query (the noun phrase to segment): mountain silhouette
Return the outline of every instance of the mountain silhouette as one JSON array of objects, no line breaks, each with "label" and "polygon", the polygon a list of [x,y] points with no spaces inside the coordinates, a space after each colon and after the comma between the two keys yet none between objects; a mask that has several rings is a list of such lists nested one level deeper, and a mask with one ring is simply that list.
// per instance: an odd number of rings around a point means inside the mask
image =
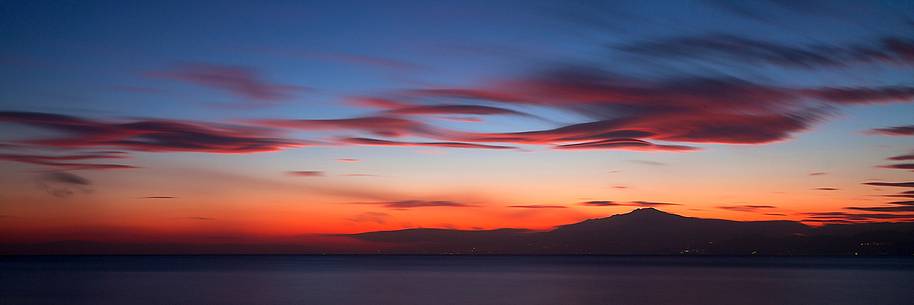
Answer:
[{"label": "mountain silhouette", "polygon": [[223,243],[179,243],[117,242],[98,240],[66,240],[26,244],[0,242],[0,254],[342,254],[454,254],[467,255],[484,254],[507,255],[891,255],[914,256],[914,222],[835,224],[813,227],[792,221],[738,221],[689,217],[668,213],[652,208],[639,208],[628,213],[563,225],[548,231],[536,231],[524,229],[464,230],[424,228],[323,236],[337,243],[329,243],[288,240],[263,242],[251,242],[228,240]]},{"label": "mountain silhouette", "polygon": [[632,212],[560,226],[550,231],[540,232],[518,229],[479,230],[413,229],[360,233],[347,236],[365,241],[382,243],[387,253],[418,254],[570,254],[647,255],[914,255],[914,223],[878,223],[827,225],[820,227],[811,227],[795,221],[737,221],[688,217],[668,213],[652,208],[639,208]]}]

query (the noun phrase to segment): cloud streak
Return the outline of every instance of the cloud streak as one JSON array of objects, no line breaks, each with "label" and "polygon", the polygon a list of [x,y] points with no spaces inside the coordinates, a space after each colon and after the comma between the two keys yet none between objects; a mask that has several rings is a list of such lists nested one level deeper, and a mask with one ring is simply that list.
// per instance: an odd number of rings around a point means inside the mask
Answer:
[{"label": "cloud streak", "polygon": [[121,152],[96,152],[90,153],[63,155],[16,154],[0,154],[0,160],[46,166],[61,170],[100,170],[123,169],[132,169],[136,166],[121,164],[70,162],[72,161],[79,161],[99,159],[106,159],[125,158]]},{"label": "cloud streak", "polygon": [[463,142],[417,142],[395,141],[370,138],[345,138],[338,141],[341,143],[346,144],[372,146],[416,146],[431,147],[454,148],[484,149],[507,150],[517,149],[516,147],[508,146],[495,145],[479,144]]},{"label": "cloud streak", "polygon": [[254,123],[267,126],[303,130],[325,130],[348,131],[358,131],[367,132],[376,136],[393,137],[399,137],[409,135],[419,135],[432,136],[440,133],[440,131],[422,122],[395,116],[366,116],[362,117],[336,119],[309,119],[287,120],[263,120],[255,121]]},{"label": "cloud streak", "polygon": [[286,173],[291,176],[304,177],[322,177],[326,174],[322,171],[290,171]]},{"label": "cloud streak", "polygon": [[532,205],[512,205],[507,207],[511,208],[532,209],[562,209],[567,208],[566,206],[558,205],[539,205],[536,204]]},{"label": "cloud streak", "polygon": [[424,208],[441,207],[456,208],[475,207],[475,205],[460,202],[441,200],[401,200],[399,201],[369,202],[361,202],[358,204],[364,204],[377,205],[392,209],[401,209]]},{"label": "cloud streak", "polygon": [[867,182],[862,184],[866,185],[875,186],[895,187],[914,188],[914,182]]},{"label": "cloud streak", "polygon": [[879,128],[870,130],[870,133],[874,134],[892,136],[909,136],[914,135],[914,125],[907,125],[905,126],[900,126],[883,128]]},{"label": "cloud streak", "polygon": [[306,87],[277,84],[268,81],[252,69],[243,67],[199,63],[182,65],[171,71],[150,73],[151,76],[168,78],[185,82],[196,85],[223,91],[242,98],[263,102],[274,102],[293,98],[295,93],[306,90]]},{"label": "cloud streak", "polygon": [[729,206],[718,206],[717,208],[725,210],[735,211],[742,212],[748,212],[755,213],[777,208],[777,207],[769,205],[731,205]]},{"label": "cloud streak", "polygon": [[887,64],[914,63],[914,40],[896,37],[887,37],[877,41],[861,44],[840,46],[820,44],[816,45],[793,46],[732,35],[720,34],[708,34],[699,36],[683,37],[640,42],[616,47],[616,49],[629,54],[666,60],[673,59],[697,59],[715,61],[725,60],[731,63],[756,64],[767,64],[792,68],[805,68],[810,69],[848,66],[854,64],[889,63]]},{"label": "cloud streak", "polygon": [[0,123],[14,123],[54,131],[63,135],[58,137],[26,140],[26,144],[38,146],[62,148],[115,148],[134,151],[155,152],[196,152],[238,154],[275,151],[304,145],[304,142],[280,138],[273,135],[273,131],[262,128],[175,120],[136,120],[121,122],[113,122],[99,121],[64,115],[33,112],[0,112]]},{"label": "cloud streak", "polygon": [[804,219],[803,222],[851,222],[864,221],[887,220],[899,220],[908,219],[906,220],[914,219],[914,215],[910,215],[889,213],[858,213],[836,212],[808,212],[810,213],[802,213],[811,219]]},{"label": "cloud streak", "polygon": [[879,166],[880,168],[891,169],[911,170],[914,171],[914,163],[900,163],[902,164],[897,164],[883,165]]},{"label": "cloud streak", "polygon": [[683,145],[656,145],[647,140],[692,143],[746,144],[761,144],[785,140],[792,134],[806,130],[829,114],[828,107],[809,105],[808,101],[813,99],[844,103],[859,95],[860,88],[836,91],[831,89],[799,90],[768,86],[734,78],[683,77],[665,80],[643,80],[620,77],[597,69],[567,69],[527,78],[506,81],[492,88],[450,89],[423,90],[418,92],[426,97],[475,99],[501,103],[538,105],[572,111],[597,120],[573,124],[553,129],[503,133],[465,133],[454,139],[471,142],[495,142],[556,145],[560,148],[667,150],[686,151],[696,149]]},{"label": "cloud streak", "polygon": [[389,113],[401,115],[413,115],[436,114],[440,114],[447,115],[451,114],[470,115],[511,115],[528,116],[528,114],[513,110],[504,108],[478,105],[418,105],[414,106],[408,106],[396,108],[386,111]]},{"label": "cloud streak", "polygon": [[580,205],[589,206],[596,206],[600,207],[605,206],[633,206],[644,207],[667,206],[676,206],[681,204],[674,203],[658,202],[642,201],[620,202],[600,200],[598,201],[588,201],[580,203]]},{"label": "cloud streak", "polygon": [[888,160],[897,161],[901,161],[914,160],[914,153],[910,153],[912,154],[908,154],[895,156],[888,158]]}]

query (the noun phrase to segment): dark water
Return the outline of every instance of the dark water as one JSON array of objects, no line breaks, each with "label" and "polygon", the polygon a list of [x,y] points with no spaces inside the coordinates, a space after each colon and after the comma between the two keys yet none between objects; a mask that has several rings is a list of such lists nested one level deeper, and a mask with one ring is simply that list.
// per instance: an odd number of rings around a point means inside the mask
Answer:
[{"label": "dark water", "polygon": [[914,258],[751,258],[729,257],[561,257],[333,256],[88,256],[84,257],[0,257],[0,304],[361,304],[371,305],[402,304],[546,304],[550,305],[573,304],[742,304],[868,304],[914,304]]}]

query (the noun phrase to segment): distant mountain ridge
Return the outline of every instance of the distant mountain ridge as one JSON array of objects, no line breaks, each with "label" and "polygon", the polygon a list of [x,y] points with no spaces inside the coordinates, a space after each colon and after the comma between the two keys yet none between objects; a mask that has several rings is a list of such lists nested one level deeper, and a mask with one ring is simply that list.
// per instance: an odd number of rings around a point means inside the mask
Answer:
[{"label": "distant mountain ridge", "polygon": [[914,222],[841,224],[812,227],[793,221],[738,221],[687,217],[665,212],[652,208],[640,208],[627,213],[562,225],[548,231],[536,231],[525,229],[463,230],[423,228],[336,235],[308,235],[282,240],[226,240],[218,242],[145,242],[139,239],[134,242],[114,242],[102,240],[65,240],[37,243],[0,243],[0,255],[59,254],[65,255],[120,254],[155,254],[160,255],[183,254],[349,254],[494,255],[881,255],[914,256]]},{"label": "distant mountain ridge", "polygon": [[687,217],[664,212],[653,208],[640,208],[631,212],[560,226],[551,231],[541,232],[519,229],[504,229],[475,231],[440,229],[412,229],[373,232],[345,235],[357,239],[385,244],[384,253],[415,254],[570,254],[641,255],[914,255],[914,223],[890,223],[840,224],[812,227],[793,221],[736,221]]}]

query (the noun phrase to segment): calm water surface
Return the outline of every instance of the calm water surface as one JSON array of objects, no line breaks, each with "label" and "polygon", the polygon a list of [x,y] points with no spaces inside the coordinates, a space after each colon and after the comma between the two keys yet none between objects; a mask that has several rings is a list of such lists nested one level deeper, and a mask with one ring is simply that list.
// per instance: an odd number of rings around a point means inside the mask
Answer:
[{"label": "calm water surface", "polygon": [[0,304],[298,304],[364,304],[368,305],[453,304],[457,305],[492,304],[645,304],[653,305],[676,304],[779,304],[867,304],[914,304],[914,258],[753,258],[731,257],[546,257],[360,256],[84,256],[80,257],[0,257]]}]

